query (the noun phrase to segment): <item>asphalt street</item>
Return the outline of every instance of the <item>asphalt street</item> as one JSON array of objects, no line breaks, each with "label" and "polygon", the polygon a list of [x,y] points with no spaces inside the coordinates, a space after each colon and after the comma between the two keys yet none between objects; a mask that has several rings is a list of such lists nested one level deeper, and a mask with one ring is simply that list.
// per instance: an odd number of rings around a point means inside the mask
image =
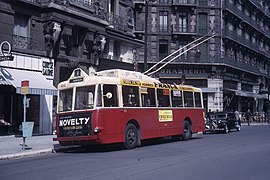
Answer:
[{"label": "asphalt street", "polygon": [[270,125],[263,126],[243,126],[240,132],[233,131],[228,134],[217,133],[215,134],[207,134],[200,138],[193,139],[189,141],[156,140],[144,142],[142,147],[130,150],[125,150],[120,146],[116,145],[112,146],[92,146],[87,149],[78,149],[66,152],[56,153],[33,157],[4,160],[0,161],[0,179],[7,179],[11,180],[24,179],[79,179],[112,180],[126,179],[147,180],[151,179],[164,180],[177,180],[181,179],[198,180],[205,179],[210,180],[214,179],[261,180],[268,180],[270,176]]}]

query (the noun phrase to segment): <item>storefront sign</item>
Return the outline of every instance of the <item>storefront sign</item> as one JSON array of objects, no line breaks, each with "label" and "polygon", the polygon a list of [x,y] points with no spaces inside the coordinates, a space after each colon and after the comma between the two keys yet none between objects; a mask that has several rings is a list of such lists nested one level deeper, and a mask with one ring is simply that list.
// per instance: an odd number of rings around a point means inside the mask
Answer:
[{"label": "storefront sign", "polygon": [[[14,58],[11,53],[12,48],[11,50],[11,44],[7,41],[3,41],[0,45],[0,61],[13,61]],[[7,52],[4,52],[4,46],[7,47],[8,47],[8,48]]]},{"label": "storefront sign", "polygon": [[27,80],[23,80],[25,81],[21,81],[21,94],[28,94],[29,90],[29,81]]},{"label": "storefront sign", "polygon": [[43,75],[45,76],[49,76],[53,77],[54,65],[52,61],[51,62],[45,61],[43,61]]}]

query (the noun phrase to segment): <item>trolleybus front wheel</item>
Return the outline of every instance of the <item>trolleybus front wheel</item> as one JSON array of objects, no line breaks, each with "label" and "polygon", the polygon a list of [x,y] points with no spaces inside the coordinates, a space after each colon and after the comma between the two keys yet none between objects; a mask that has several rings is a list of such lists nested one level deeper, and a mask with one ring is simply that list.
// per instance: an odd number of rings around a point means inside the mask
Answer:
[{"label": "trolleybus front wheel", "polygon": [[127,149],[132,149],[136,147],[137,146],[138,138],[138,131],[135,125],[130,123],[126,126],[125,133],[125,140],[124,144]]}]

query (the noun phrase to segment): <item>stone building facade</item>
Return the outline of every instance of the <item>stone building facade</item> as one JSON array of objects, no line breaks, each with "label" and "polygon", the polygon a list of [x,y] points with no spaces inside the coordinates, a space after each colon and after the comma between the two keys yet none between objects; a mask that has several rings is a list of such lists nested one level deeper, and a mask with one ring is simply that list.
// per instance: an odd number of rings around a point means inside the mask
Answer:
[{"label": "stone building facade", "polygon": [[[0,77],[0,114],[6,125],[0,134],[18,133],[20,124],[23,120],[22,107],[22,96],[19,90],[21,84],[15,83],[23,79],[25,74],[30,74],[26,78],[30,79],[29,86],[31,90],[27,96],[31,101],[27,110],[27,120],[35,122],[34,134],[50,134],[54,128],[54,109],[57,95],[56,88],[58,83],[68,78],[73,70],[78,67],[89,73],[93,73],[100,70],[115,68],[134,70],[135,59],[134,54],[137,48],[143,46],[143,41],[135,38],[134,31],[134,3],[130,0],[18,0],[14,1],[0,0],[0,43],[6,41],[11,45],[12,53],[15,58],[13,61],[1,61],[0,66],[1,70]],[[43,83],[35,82],[35,78],[29,78],[34,71]],[[9,46],[3,45],[3,51],[9,51]],[[44,88],[45,83],[51,84]],[[21,75],[16,78],[16,73]],[[10,74],[12,78],[8,79]]]},{"label": "stone building facade", "polygon": [[[270,18],[269,1],[265,0],[162,0],[152,1],[148,1],[147,36],[147,62],[150,67],[167,55],[183,47],[182,53],[191,46],[185,47],[187,44],[205,35],[209,36],[215,34],[215,37],[200,45],[186,52],[155,74],[164,82],[179,83],[191,84],[202,88],[204,93],[204,103],[206,110],[237,110],[243,112],[250,108],[253,113],[261,113],[267,110],[269,80],[270,34]],[[135,1],[135,23],[136,21],[135,33],[138,38],[144,40],[145,34],[144,30],[145,8],[145,1]],[[136,54],[140,70],[145,62],[143,47]]]}]

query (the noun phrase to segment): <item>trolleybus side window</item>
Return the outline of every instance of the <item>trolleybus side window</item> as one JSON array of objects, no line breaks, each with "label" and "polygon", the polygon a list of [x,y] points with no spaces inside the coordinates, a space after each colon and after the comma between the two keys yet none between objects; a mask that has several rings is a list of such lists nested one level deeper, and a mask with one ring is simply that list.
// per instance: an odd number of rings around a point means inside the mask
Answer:
[{"label": "trolleybus side window", "polygon": [[174,107],[183,107],[183,106],[182,91],[177,90],[173,90],[171,91],[172,105]]},{"label": "trolleybus side window", "polygon": [[104,103],[104,107],[117,107],[118,105],[117,90],[117,86],[115,85],[103,85],[103,93]]},{"label": "trolleybus side window", "polygon": [[123,100],[123,106],[126,107],[138,107],[140,106],[139,101],[139,89],[138,87],[130,86],[122,86]]},{"label": "trolleybus side window", "polygon": [[170,92],[169,89],[157,89],[157,93],[158,105],[160,107],[170,107],[170,95],[169,97]]},{"label": "trolleybus side window", "polygon": [[59,94],[59,102],[58,111],[60,112],[67,111],[71,111],[72,109],[73,89],[70,89],[66,90],[61,90]]},{"label": "trolleybus side window", "polygon": [[94,105],[94,98],[95,90],[95,86],[87,86],[85,87],[77,87],[76,89],[75,106],[75,110],[88,109],[92,109]]},{"label": "trolleybus side window", "polygon": [[202,107],[201,96],[200,92],[194,92],[195,102],[195,107]]},{"label": "trolleybus side window", "polygon": [[153,88],[141,88],[141,92],[142,106],[145,107],[154,107],[156,106],[155,97],[155,89]]},{"label": "trolleybus side window", "polygon": [[183,92],[184,96],[184,103],[185,107],[194,107],[193,96],[193,92],[185,91]]}]

